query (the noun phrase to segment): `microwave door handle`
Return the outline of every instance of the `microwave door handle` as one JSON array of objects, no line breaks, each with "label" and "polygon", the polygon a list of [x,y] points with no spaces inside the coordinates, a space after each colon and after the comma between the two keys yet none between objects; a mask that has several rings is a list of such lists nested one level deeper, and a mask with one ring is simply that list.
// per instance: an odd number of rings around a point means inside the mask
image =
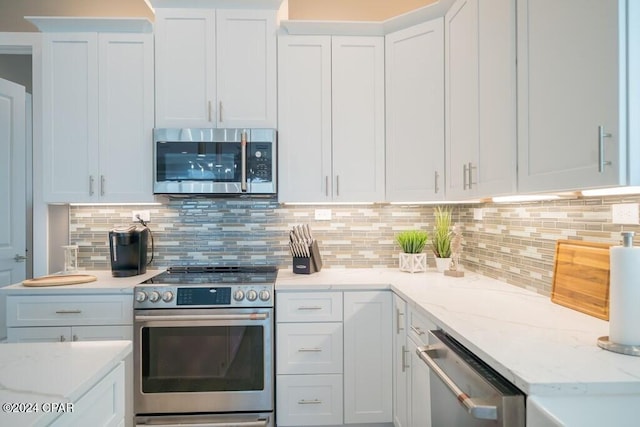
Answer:
[{"label": "microwave door handle", "polygon": [[247,141],[246,132],[243,131],[241,137],[241,191],[246,193],[247,189]]},{"label": "microwave door handle", "polygon": [[421,346],[416,349],[416,353],[421,360],[440,378],[445,385],[454,395],[457,399],[467,410],[470,415],[478,419],[497,420],[497,407],[480,403],[477,398],[472,398],[459,388],[451,378],[438,366],[429,353],[436,349],[435,346]]}]

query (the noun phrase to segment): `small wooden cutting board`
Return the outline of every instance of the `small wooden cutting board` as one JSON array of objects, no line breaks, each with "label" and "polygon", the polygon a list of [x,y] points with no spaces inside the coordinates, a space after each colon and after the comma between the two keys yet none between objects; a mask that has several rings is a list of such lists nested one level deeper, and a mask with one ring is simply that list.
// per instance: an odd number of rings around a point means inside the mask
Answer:
[{"label": "small wooden cutting board", "polygon": [[85,274],[69,274],[65,275],[49,275],[23,281],[22,284],[29,287],[36,287],[57,286],[78,284],[91,282],[97,280],[96,276]]},{"label": "small wooden cutting board", "polygon": [[558,240],[556,244],[555,261],[551,298],[553,302],[604,320],[609,320],[609,279],[610,267],[609,248],[614,245],[609,244],[569,240]]}]

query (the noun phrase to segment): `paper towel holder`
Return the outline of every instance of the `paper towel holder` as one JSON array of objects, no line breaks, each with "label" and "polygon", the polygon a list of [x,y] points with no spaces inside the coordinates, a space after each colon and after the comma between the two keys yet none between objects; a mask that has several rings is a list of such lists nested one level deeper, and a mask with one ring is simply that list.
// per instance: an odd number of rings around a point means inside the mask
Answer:
[{"label": "paper towel holder", "polygon": [[[597,342],[598,346],[606,350],[622,354],[634,356],[640,356],[640,345],[633,345],[621,344],[613,342],[609,340],[609,336],[604,336],[599,338]],[[632,231],[622,231],[621,234],[623,238],[623,247],[633,247],[633,238],[635,233]]]}]

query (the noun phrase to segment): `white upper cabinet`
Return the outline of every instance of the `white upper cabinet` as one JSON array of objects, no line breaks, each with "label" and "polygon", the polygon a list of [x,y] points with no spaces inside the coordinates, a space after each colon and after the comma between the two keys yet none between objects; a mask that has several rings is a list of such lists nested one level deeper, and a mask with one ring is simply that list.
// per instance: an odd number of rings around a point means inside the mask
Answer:
[{"label": "white upper cabinet", "polygon": [[278,58],[279,172],[279,201],[284,202],[367,202],[384,200],[384,41],[382,37],[332,36],[295,36],[284,35],[279,38]]},{"label": "white upper cabinet", "polygon": [[[520,192],[555,190],[568,190],[627,184],[626,81],[626,8],[634,6],[625,1],[543,0],[518,0],[518,187]],[[634,40],[630,43],[638,43],[637,29]],[[630,73],[628,78],[637,79],[637,75]]]},{"label": "white upper cabinet", "polygon": [[151,34],[82,32],[75,33],[53,32],[44,34],[42,53],[43,85],[43,137],[41,150],[43,170],[43,197],[45,202],[143,202],[153,200],[151,181],[151,134],[153,126],[153,40]]},{"label": "white upper cabinet", "polygon": [[445,15],[445,100],[447,189],[446,194],[448,200],[463,199],[513,193],[516,187],[516,81],[515,0],[458,0]]},{"label": "white upper cabinet", "polygon": [[156,8],[156,127],[276,127],[276,10],[188,9]]},{"label": "white upper cabinet", "polygon": [[444,38],[443,19],[439,18],[385,35],[386,74],[386,201],[401,202],[443,200],[445,187],[444,157]]}]

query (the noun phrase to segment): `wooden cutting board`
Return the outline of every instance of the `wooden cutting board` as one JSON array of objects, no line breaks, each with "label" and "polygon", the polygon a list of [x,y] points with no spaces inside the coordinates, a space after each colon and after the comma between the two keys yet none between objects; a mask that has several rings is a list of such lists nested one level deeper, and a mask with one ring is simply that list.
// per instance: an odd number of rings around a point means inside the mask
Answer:
[{"label": "wooden cutting board", "polygon": [[612,244],[567,240],[558,240],[556,246],[554,271],[551,298],[553,302],[604,320],[609,320],[609,278],[610,266],[609,249]]},{"label": "wooden cutting board", "polygon": [[85,274],[69,274],[65,275],[49,275],[23,281],[22,284],[29,287],[36,287],[57,286],[78,284],[91,282],[97,280],[96,276]]}]

